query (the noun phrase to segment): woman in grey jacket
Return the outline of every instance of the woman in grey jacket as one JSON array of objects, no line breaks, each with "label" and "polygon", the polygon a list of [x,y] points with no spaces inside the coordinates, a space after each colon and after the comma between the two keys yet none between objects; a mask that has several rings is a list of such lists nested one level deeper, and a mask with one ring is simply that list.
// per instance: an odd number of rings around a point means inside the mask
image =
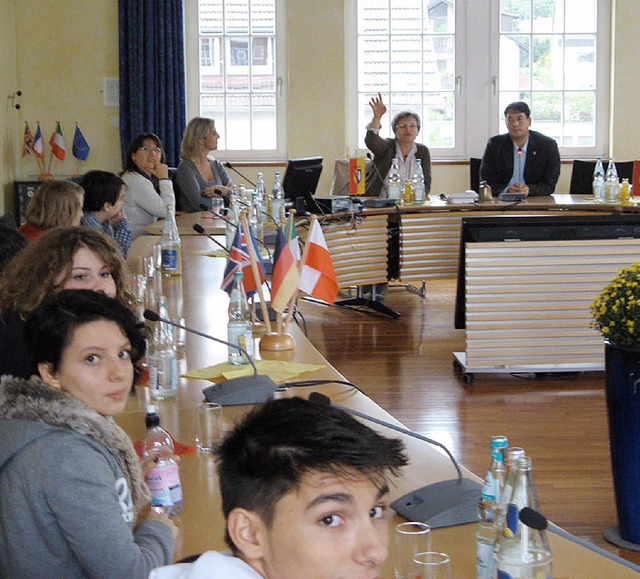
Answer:
[{"label": "woman in grey jacket", "polygon": [[171,562],[176,528],[166,515],[148,511],[148,493],[132,443],[112,418],[125,409],[134,376],[133,363],[144,354],[144,335],[133,314],[120,301],[89,290],[63,290],[35,310],[25,325],[26,343],[41,376],[26,380],[5,375],[0,383],[0,577],[46,577],[50,578],[105,577],[146,578],[153,567]]}]

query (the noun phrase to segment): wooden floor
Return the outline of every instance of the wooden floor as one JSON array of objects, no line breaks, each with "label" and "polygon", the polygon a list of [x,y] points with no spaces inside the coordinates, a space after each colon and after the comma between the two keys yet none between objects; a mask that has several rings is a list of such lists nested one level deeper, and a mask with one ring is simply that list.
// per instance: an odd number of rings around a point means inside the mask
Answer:
[{"label": "wooden floor", "polygon": [[473,384],[467,385],[454,370],[452,352],[464,350],[464,331],[453,328],[454,280],[440,280],[427,283],[427,295],[424,299],[401,288],[390,289],[384,302],[401,313],[400,320],[307,302],[301,304],[309,338],[337,370],[359,386],[373,399],[411,429],[446,444],[462,464],[482,477],[489,459],[490,435],[505,434],[512,446],[522,446],[533,459],[533,471],[542,510],[549,519],[577,536],[603,547],[636,563],[640,563],[640,553],[619,550],[602,539],[603,530],[616,522],[611,476],[603,373],[589,372],[565,377],[521,378],[506,374],[476,374]]}]

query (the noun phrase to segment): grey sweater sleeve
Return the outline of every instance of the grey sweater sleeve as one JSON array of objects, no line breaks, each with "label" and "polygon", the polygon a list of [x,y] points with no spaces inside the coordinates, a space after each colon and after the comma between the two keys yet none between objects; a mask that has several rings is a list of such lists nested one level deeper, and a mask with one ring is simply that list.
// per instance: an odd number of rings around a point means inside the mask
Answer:
[{"label": "grey sweater sleeve", "polygon": [[144,522],[132,533],[133,522],[130,508],[130,491],[120,471],[118,461],[96,442],[86,437],[68,437],[63,453],[57,453],[55,464],[49,466],[50,474],[44,487],[48,507],[54,515],[62,536],[61,540],[67,543],[83,570],[92,577],[111,577],[146,578],[154,567],[171,562],[174,544],[170,528],[160,521],[150,520]]}]

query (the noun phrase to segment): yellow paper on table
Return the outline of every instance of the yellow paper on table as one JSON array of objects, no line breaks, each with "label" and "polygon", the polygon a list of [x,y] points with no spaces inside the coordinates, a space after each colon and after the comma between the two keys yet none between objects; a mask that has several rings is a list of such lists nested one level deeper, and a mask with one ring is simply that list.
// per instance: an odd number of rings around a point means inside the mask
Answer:
[{"label": "yellow paper on table", "polygon": [[228,257],[228,252],[222,249],[214,249],[216,250],[202,251],[197,252],[194,254],[199,255],[211,257],[217,257],[224,258]]},{"label": "yellow paper on table", "polygon": [[[309,364],[271,360],[254,360],[255,364],[259,374],[263,375],[267,375],[277,383],[282,383],[308,373],[325,368],[327,366],[320,364]],[[250,364],[240,365],[236,365],[225,362],[216,365],[188,372],[182,375],[182,377],[208,380],[214,382],[224,379],[229,379],[253,374],[253,369]]]}]

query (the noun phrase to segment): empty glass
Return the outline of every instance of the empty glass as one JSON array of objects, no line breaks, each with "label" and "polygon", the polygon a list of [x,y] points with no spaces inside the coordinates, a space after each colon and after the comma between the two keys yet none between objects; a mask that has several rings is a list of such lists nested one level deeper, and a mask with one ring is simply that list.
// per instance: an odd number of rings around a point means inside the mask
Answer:
[{"label": "empty glass", "polygon": [[394,574],[394,579],[411,579],[415,577],[414,570],[413,558],[417,553],[431,551],[431,529],[429,525],[421,522],[406,522],[396,525],[394,539],[395,547],[394,551],[395,555]]},{"label": "empty glass", "polygon": [[414,574],[411,579],[452,579],[451,565],[450,558],[447,554],[436,552],[422,552],[415,554],[413,559],[414,567]]}]

